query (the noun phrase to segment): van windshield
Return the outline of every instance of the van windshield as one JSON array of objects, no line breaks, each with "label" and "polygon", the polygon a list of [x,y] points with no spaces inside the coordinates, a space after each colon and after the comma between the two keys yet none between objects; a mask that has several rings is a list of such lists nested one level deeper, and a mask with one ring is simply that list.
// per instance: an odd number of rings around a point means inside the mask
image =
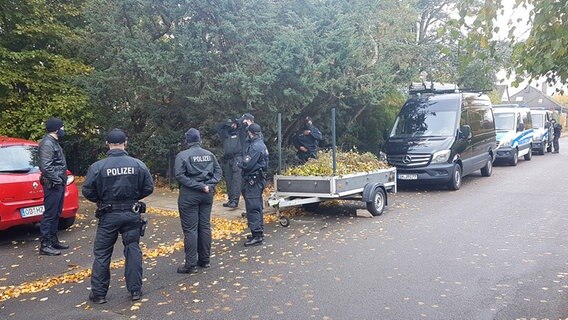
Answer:
[{"label": "van windshield", "polygon": [[395,123],[391,132],[390,137],[398,137],[402,138],[406,137],[423,136],[453,136],[456,131],[456,126],[458,113],[455,104],[455,100],[438,101],[424,100],[419,101],[411,100],[404,105],[396,118]]},{"label": "van windshield", "polygon": [[532,115],[532,119],[533,125],[535,128],[544,128],[544,114],[537,114],[533,113]]},{"label": "van windshield", "polygon": [[516,130],[515,114],[512,112],[508,113],[494,113],[496,131],[497,130]]}]

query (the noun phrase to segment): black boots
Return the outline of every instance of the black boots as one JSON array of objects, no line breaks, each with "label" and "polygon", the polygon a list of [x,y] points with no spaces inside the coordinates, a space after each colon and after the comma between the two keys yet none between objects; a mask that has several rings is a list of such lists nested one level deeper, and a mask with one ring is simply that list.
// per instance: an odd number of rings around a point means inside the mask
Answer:
[{"label": "black boots", "polygon": [[70,249],[69,248],[69,246],[59,241],[58,237],[56,236],[55,236],[52,241],[52,244],[53,248],[60,250]]},{"label": "black boots", "polygon": [[238,204],[237,203],[233,201],[230,201],[226,203],[223,203],[223,207],[233,208],[237,208],[238,206]]},{"label": "black boots", "polygon": [[253,237],[247,240],[244,245],[247,246],[254,246],[261,245],[263,242],[263,237],[261,236],[253,236]]},{"label": "black boots", "polygon": [[89,296],[89,300],[94,303],[97,304],[103,304],[107,302],[106,297],[96,296],[91,292]]},{"label": "black boots", "polygon": [[46,238],[42,239],[39,251],[40,255],[56,256],[61,254],[60,250],[65,249],[69,249],[69,246],[59,241],[57,236],[56,236],[45,239]]},{"label": "black boots", "polygon": [[179,267],[178,266],[177,273],[185,274],[194,273],[198,273],[197,266],[191,266],[189,267],[185,265],[183,265]]},{"label": "black boots", "polygon": [[132,301],[136,301],[140,300],[142,296],[142,292],[138,290],[139,291],[132,291],[131,293],[131,297]]},{"label": "black boots", "polygon": [[48,240],[42,240],[39,251],[40,255],[55,256],[59,255],[62,253],[58,249],[54,247],[52,242]]}]

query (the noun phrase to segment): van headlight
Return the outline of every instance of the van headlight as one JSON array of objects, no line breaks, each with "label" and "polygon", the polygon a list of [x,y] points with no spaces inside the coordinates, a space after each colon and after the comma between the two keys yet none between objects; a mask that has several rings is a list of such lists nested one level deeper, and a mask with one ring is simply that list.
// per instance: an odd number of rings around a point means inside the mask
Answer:
[{"label": "van headlight", "polygon": [[503,139],[505,140],[501,140],[499,144],[500,147],[511,147],[511,140],[509,139]]},{"label": "van headlight", "polygon": [[432,159],[432,163],[443,163],[447,162],[451,153],[451,150],[447,149],[449,150],[445,150],[434,153]]},{"label": "van headlight", "polygon": [[73,183],[74,179],[74,175],[68,175],[67,178],[66,185],[71,185],[69,184]]},{"label": "van headlight", "polygon": [[533,136],[533,140],[536,142],[541,142],[542,140],[540,135],[538,136]]}]

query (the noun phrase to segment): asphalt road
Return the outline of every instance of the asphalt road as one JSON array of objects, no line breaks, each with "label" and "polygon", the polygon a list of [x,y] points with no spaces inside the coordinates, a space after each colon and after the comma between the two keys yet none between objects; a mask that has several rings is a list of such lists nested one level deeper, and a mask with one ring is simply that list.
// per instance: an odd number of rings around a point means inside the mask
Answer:
[{"label": "asphalt road", "polygon": [[[369,218],[366,214],[352,215],[357,208],[350,204],[322,206],[318,212],[293,219],[288,229],[275,224],[267,225],[267,243],[262,247],[244,248],[241,239],[215,242],[211,268],[194,275],[179,275],[174,270],[184,260],[181,250],[145,262],[144,299],[138,304],[131,303],[122,278],[122,269],[113,270],[108,304],[92,306],[87,301],[89,280],[53,286],[49,291],[23,295],[0,303],[0,319],[203,319],[564,319],[568,317],[568,240],[567,153],[534,156],[532,161],[520,160],[517,167],[497,166],[488,179],[477,174],[464,179],[462,189],[454,192],[430,188],[404,189],[389,198],[390,205],[381,217]],[[60,237],[74,245],[65,257],[41,257],[36,254],[37,230],[21,229],[0,234],[0,287],[48,277],[89,265],[95,221],[85,218]],[[150,235],[144,242],[149,248],[178,241],[181,237],[178,218],[156,216]],[[121,245],[117,244],[114,259],[121,258]],[[561,150],[568,150],[568,141],[561,139]],[[84,210],[92,210],[85,203]]]}]

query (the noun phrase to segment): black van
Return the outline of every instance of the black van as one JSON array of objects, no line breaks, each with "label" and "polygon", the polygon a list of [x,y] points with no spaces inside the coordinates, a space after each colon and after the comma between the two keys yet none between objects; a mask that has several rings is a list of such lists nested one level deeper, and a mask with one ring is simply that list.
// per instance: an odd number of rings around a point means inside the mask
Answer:
[{"label": "black van", "polygon": [[481,169],[481,176],[491,176],[496,142],[495,125],[491,102],[486,94],[463,92],[455,88],[438,88],[434,85],[428,89],[424,86],[419,88],[411,87],[409,98],[399,112],[384,148],[388,163],[397,168],[397,179],[399,184],[426,183],[446,184],[450,190],[460,189],[462,177]]}]

